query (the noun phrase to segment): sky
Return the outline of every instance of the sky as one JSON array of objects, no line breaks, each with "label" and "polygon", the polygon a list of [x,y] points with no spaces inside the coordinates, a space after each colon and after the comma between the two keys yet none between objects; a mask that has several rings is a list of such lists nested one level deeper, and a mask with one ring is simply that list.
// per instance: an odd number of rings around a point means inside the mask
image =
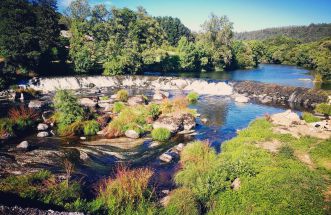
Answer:
[{"label": "sky", "polygon": [[[102,3],[109,7],[127,7],[131,9],[135,9],[139,6],[143,6],[151,16],[171,16],[180,18],[183,23],[193,31],[199,31],[202,23],[207,20],[211,12],[219,16],[227,15],[234,24],[234,30],[237,32],[257,30],[264,28],[297,25],[308,25],[312,23],[331,23],[331,0],[165,0],[89,0],[91,6]],[[58,5],[59,11],[63,11],[68,6],[72,0],[58,0]]]}]

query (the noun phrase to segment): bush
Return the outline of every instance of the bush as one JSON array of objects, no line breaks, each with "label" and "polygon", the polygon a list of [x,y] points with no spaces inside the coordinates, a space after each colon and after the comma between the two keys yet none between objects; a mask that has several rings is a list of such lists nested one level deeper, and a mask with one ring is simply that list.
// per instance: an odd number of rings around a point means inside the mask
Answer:
[{"label": "bush", "polygon": [[331,105],[324,103],[320,103],[322,104],[318,104],[315,109],[316,112],[327,115],[328,116],[330,116],[331,114]]},{"label": "bush", "polygon": [[142,168],[138,169],[130,170],[124,167],[119,167],[117,171],[114,179],[110,179],[106,180],[100,185],[99,190],[99,194],[98,201],[101,201],[108,211],[108,214],[150,214],[151,210],[154,210],[153,207],[149,201],[153,194],[152,189],[149,188],[148,185],[153,173],[150,169],[146,168]]},{"label": "bush", "polygon": [[109,96],[103,96],[99,98],[101,99],[99,100],[109,100]]},{"label": "bush", "polygon": [[199,98],[199,94],[195,92],[190,92],[186,97],[190,103],[196,103],[197,102]]},{"label": "bush", "polygon": [[119,90],[116,95],[116,98],[120,101],[125,102],[129,99],[128,98],[129,95],[127,90],[121,89],[123,90]]},{"label": "bush", "polygon": [[83,129],[84,135],[89,136],[96,135],[100,128],[100,127],[97,121],[93,120],[89,120],[91,121],[85,121],[83,127]]},{"label": "bush", "polygon": [[293,158],[294,154],[294,149],[288,145],[285,145],[281,147],[279,151],[279,153],[282,157],[283,156],[287,158]]},{"label": "bush", "polygon": [[116,113],[120,113],[123,109],[125,106],[123,102],[115,102],[113,107],[113,111]]},{"label": "bush", "polygon": [[191,215],[200,214],[199,211],[199,205],[194,194],[190,189],[184,188],[178,188],[171,192],[170,196],[170,200],[167,206],[166,207],[166,214],[171,215]]},{"label": "bush", "polygon": [[76,121],[68,125],[62,124],[58,124],[58,128],[57,130],[60,136],[71,136],[81,134],[83,130],[83,125],[84,125],[83,121],[79,121],[81,120],[77,121]]},{"label": "bush", "polygon": [[153,139],[154,140],[161,141],[161,142],[169,140],[170,136],[171,138],[171,133],[168,129],[164,128],[155,128],[157,129],[153,129],[151,134]]},{"label": "bush", "polygon": [[0,139],[3,138],[5,138],[13,135],[14,134],[13,129],[14,124],[13,121],[8,118],[1,118],[0,121]]},{"label": "bush", "polygon": [[303,112],[302,117],[305,122],[310,123],[321,121],[320,118],[319,118],[308,112]]},{"label": "bush", "polygon": [[84,111],[83,109],[78,102],[76,97],[69,91],[65,90],[58,90],[55,95],[53,100],[54,102],[54,108],[58,115],[57,120],[57,122],[63,126],[66,126],[71,124],[77,121],[81,121],[84,117]]},{"label": "bush", "polygon": [[161,112],[160,109],[160,105],[153,103],[148,106],[149,110],[149,115],[154,119],[155,119],[159,116]]}]

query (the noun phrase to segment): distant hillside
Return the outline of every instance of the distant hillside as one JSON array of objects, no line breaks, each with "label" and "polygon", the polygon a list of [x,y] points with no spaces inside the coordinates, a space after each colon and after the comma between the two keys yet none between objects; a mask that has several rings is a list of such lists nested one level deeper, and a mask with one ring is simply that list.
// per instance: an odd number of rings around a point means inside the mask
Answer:
[{"label": "distant hillside", "polygon": [[305,42],[315,41],[326,37],[331,37],[331,23],[328,24],[324,23],[322,24],[311,24],[308,26],[293,26],[273,28],[269,28],[261,30],[246,32],[235,33],[235,39],[242,40],[261,40],[269,38],[275,36],[279,35],[283,35],[294,38],[300,39],[304,41]]}]

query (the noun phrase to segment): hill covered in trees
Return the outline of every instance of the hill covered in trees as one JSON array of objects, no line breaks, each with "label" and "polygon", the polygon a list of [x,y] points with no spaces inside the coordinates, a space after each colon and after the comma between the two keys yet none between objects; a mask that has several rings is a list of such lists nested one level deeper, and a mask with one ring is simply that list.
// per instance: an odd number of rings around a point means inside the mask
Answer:
[{"label": "hill covered in trees", "polygon": [[240,40],[262,40],[281,35],[293,38],[302,40],[304,42],[309,42],[314,41],[325,38],[326,37],[330,37],[331,35],[331,23],[325,23],[321,24],[311,24],[308,26],[292,26],[284,27],[270,28],[259,30],[254,31],[244,32],[235,33],[235,39]]}]

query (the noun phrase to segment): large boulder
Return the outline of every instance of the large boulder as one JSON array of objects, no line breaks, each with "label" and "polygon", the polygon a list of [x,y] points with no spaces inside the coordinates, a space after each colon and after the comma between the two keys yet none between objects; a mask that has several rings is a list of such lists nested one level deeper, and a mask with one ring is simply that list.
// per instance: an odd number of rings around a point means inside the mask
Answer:
[{"label": "large boulder", "polygon": [[80,104],[87,107],[96,107],[97,103],[97,102],[89,98],[81,98],[79,101]]},{"label": "large boulder", "polygon": [[165,99],[169,97],[169,93],[167,92],[157,90],[154,94],[153,96],[153,100],[161,100]]},{"label": "large boulder", "polygon": [[247,103],[249,100],[249,98],[245,96],[241,95],[237,95],[236,97],[235,95],[235,102],[242,103]]},{"label": "large boulder", "polygon": [[301,122],[299,115],[294,112],[290,110],[287,110],[287,111],[280,113],[272,115],[271,118],[272,122],[277,125],[281,125],[284,126],[289,127],[294,124],[300,124]]},{"label": "large boulder", "polygon": [[181,118],[176,117],[172,116],[161,116],[153,123],[153,127],[154,129],[159,128],[165,128],[169,130],[170,132],[174,133],[180,130],[182,130],[183,126],[183,122]]},{"label": "large boulder", "polygon": [[129,101],[127,101],[130,106],[133,106],[141,104],[146,104],[146,100],[144,96],[140,95],[136,95],[138,96],[131,97],[127,100]]},{"label": "large boulder", "polygon": [[134,130],[128,130],[125,132],[125,136],[129,138],[136,139],[140,137],[139,133]]},{"label": "large boulder", "polygon": [[191,114],[187,113],[185,115],[184,113],[181,117],[183,121],[183,126],[184,130],[188,131],[189,130],[193,129],[196,125],[195,117]]}]

